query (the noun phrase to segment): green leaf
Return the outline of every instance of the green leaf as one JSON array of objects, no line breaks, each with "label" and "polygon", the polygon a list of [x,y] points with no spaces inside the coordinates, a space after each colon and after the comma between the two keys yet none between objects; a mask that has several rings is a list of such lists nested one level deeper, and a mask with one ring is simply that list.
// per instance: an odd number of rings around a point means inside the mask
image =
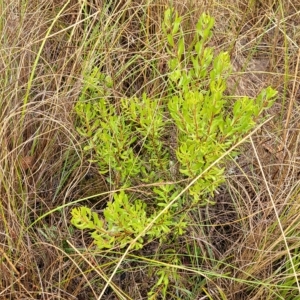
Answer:
[{"label": "green leaf", "polygon": [[175,46],[174,39],[172,34],[168,34],[167,36],[167,40],[170,46],[174,47]]},{"label": "green leaf", "polygon": [[179,30],[179,29],[181,22],[181,17],[176,17],[176,18],[173,24],[172,35],[175,35]]},{"label": "green leaf", "polygon": [[183,37],[179,39],[178,43],[178,47],[177,54],[179,59],[181,58],[184,53],[185,49],[184,43],[184,39]]}]

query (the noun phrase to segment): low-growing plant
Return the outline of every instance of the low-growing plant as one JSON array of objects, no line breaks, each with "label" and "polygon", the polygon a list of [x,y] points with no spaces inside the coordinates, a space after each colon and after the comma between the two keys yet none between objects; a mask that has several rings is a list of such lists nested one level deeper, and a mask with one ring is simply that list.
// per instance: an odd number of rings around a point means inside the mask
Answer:
[{"label": "low-growing plant", "polygon": [[[86,139],[84,150],[90,155],[90,160],[98,165],[99,172],[105,177],[112,190],[118,189],[123,191],[114,193],[113,200],[109,201],[101,217],[86,206],[72,209],[72,224],[79,229],[89,229],[98,248],[126,247],[136,236],[142,236],[135,245],[135,249],[142,248],[146,239],[151,241],[171,232],[175,236],[182,234],[187,227],[186,210],[192,206],[211,204],[211,196],[224,180],[225,158],[222,164],[211,165],[245,136],[255,125],[261,113],[272,105],[276,92],[270,87],[263,90],[256,98],[242,97],[238,98],[226,96],[227,80],[231,73],[230,55],[226,52],[216,54],[207,44],[212,35],[214,19],[206,14],[201,15],[197,24],[193,41],[187,45],[180,18],[174,9],[166,9],[162,26],[166,41],[165,49],[169,56],[168,65],[169,69],[168,78],[170,93],[163,99],[149,99],[145,93],[142,98],[125,98],[118,101],[112,99],[110,91],[114,80],[107,74],[102,74],[97,66],[84,74],[84,84],[81,95],[75,107],[77,118],[77,129],[80,135]],[[156,217],[179,193],[185,185],[203,172],[202,177],[191,186],[187,194],[183,195],[160,218]],[[158,184],[147,186],[147,197],[128,192],[127,188],[141,183]],[[144,234],[144,229],[152,222],[152,227]],[[167,281],[161,274],[161,283],[165,285]],[[231,158],[238,154],[233,152]]]}]

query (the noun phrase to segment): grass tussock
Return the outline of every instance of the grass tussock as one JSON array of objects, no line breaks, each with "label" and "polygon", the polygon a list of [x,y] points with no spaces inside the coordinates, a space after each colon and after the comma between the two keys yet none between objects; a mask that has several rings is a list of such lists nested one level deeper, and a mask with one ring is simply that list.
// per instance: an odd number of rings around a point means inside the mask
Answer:
[{"label": "grass tussock", "polygon": [[[202,12],[208,12],[216,19],[213,38],[210,43],[217,52],[224,50],[230,53],[234,69],[228,89],[230,94],[255,96],[261,88],[270,85],[279,91],[279,97],[269,112],[273,118],[253,134],[243,146],[240,156],[228,165],[226,182],[216,192],[214,206],[201,207],[190,212],[188,232],[179,239],[162,244],[154,240],[139,251],[131,251],[124,258],[122,249],[97,250],[88,235],[70,225],[70,211],[78,202],[101,212],[113,192],[82,150],[83,139],[77,134],[74,108],[83,85],[83,75],[96,65],[113,79],[111,98],[118,110],[118,101],[123,97],[141,96],[144,92],[150,97],[163,97],[168,93],[167,74],[167,60],[161,26],[164,10],[169,1],[55,1],[26,1],[4,0],[0,5],[0,97],[0,260],[0,299],[256,299],[300,299],[299,216],[299,121],[300,41],[299,4],[290,0],[270,1],[172,1],[182,17],[188,41],[195,29],[195,23]],[[166,291],[157,283],[165,276],[169,280]],[[131,187],[137,191],[141,187]]]}]

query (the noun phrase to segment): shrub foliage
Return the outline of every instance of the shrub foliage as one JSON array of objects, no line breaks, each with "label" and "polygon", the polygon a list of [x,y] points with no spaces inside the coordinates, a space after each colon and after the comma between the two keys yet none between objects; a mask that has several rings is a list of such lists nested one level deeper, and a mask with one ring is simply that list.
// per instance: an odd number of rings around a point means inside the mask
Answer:
[{"label": "shrub foliage", "polygon": [[[72,224],[79,229],[89,229],[98,248],[126,247],[136,236],[141,236],[135,244],[135,250],[143,247],[145,240],[150,241],[157,238],[162,240],[166,233],[171,233],[175,236],[182,234],[187,226],[186,213],[192,206],[212,204],[211,196],[224,180],[224,168],[227,157],[220,163],[211,167],[213,163],[245,136],[255,125],[261,113],[272,105],[276,92],[270,87],[263,90],[256,98],[242,97],[238,98],[226,96],[227,80],[231,73],[230,58],[228,52],[215,53],[208,43],[212,35],[214,19],[206,14],[201,15],[197,24],[193,40],[188,45],[185,39],[185,33],[181,25],[181,17],[172,9],[166,9],[162,26],[166,41],[165,49],[168,56],[168,78],[169,92],[164,98],[151,99],[145,94],[140,98],[126,98],[114,102],[110,90],[114,81],[108,74],[104,74],[96,67],[84,74],[84,86],[75,108],[78,119],[77,131],[86,141],[84,149],[98,166],[99,172],[104,175],[112,190],[119,190],[108,203],[101,216],[84,206],[72,209]],[[141,184],[147,184],[147,198],[128,191],[128,188]],[[178,195],[184,186],[202,173],[204,174],[191,186],[186,194],[180,196],[175,203],[169,205]],[[153,224],[147,232],[143,230],[151,223]],[[238,153],[230,154],[231,159]],[[159,213],[167,207],[165,213]]]}]

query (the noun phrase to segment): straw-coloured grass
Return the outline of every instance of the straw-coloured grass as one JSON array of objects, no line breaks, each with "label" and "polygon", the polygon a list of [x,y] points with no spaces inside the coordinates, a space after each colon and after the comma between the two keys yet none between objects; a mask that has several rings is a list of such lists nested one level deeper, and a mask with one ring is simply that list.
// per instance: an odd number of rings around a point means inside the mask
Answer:
[{"label": "straw-coloured grass", "polygon": [[[253,134],[243,146],[240,156],[228,165],[226,183],[215,194],[216,206],[201,207],[190,213],[189,231],[178,240],[164,245],[155,240],[140,251],[131,252],[120,262],[123,253],[120,249],[96,251],[89,236],[70,225],[70,209],[79,202],[101,212],[112,193],[103,177],[82,150],[83,139],[76,132],[76,117],[73,109],[82,89],[84,72],[96,65],[114,78],[112,101],[117,104],[122,97],[141,96],[144,91],[150,97],[163,97],[168,93],[166,56],[161,26],[164,11],[168,1],[107,1],[74,0],[64,1],[26,1],[4,0],[0,7],[0,85],[0,169],[0,299],[149,299],[148,294],[158,281],[160,268],[167,269],[170,280],[166,299],[296,299],[300,297],[299,272],[299,204],[299,86],[300,4],[290,0],[270,1],[172,1],[183,17],[188,39],[201,12],[207,11],[216,19],[213,38],[209,44],[218,52],[226,49],[230,54],[234,68],[227,93],[255,96],[261,88],[270,85],[279,91],[278,100],[268,112],[274,117]],[[162,291],[157,289],[154,294],[153,299],[162,299]],[[120,268],[116,272],[115,267],[119,262]],[[115,271],[115,276],[109,281],[110,276]]]}]

